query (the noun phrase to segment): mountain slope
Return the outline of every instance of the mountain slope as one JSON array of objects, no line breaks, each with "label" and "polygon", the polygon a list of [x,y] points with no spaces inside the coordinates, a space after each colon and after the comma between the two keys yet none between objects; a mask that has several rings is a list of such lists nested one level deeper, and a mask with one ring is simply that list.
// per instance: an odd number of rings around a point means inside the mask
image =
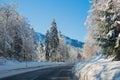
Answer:
[{"label": "mountain slope", "polygon": [[[84,44],[84,43],[74,39],[72,39],[68,37],[63,35],[64,39],[66,42],[66,44],[68,44],[72,46],[82,48]],[[36,32],[36,38],[35,39],[36,43],[40,41],[44,44],[45,44],[45,35],[42,34],[38,32]]]},{"label": "mountain slope", "polygon": [[45,35],[42,34],[38,32],[35,32],[35,39],[36,43],[40,41],[44,44],[45,44]]},{"label": "mountain slope", "polygon": [[74,39],[72,39],[66,36],[63,36],[67,44],[71,45],[75,47],[79,47],[82,48],[84,44],[84,43]]}]

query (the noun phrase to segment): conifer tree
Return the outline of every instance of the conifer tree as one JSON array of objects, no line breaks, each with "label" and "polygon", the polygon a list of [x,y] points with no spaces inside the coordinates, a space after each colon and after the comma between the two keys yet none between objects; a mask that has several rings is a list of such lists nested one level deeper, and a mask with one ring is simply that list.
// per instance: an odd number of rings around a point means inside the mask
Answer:
[{"label": "conifer tree", "polygon": [[50,35],[49,30],[47,30],[45,38],[45,55],[47,62],[49,59],[49,55],[50,51],[49,46],[49,39]]},{"label": "conifer tree", "polygon": [[57,50],[59,43],[58,33],[57,26],[55,20],[54,18],[51,24],[50,31],[48,30],[46,34],[45,45],[46,49],[45,47],[46,56],[46,60],[56,61],[57,59],[56,60],[57,56]]},{"label": "conifer tree", "polygon": [[50,53],[51,59],[52,61],[56,61],[57,53],[57,48],[59,44],[59,40],[58,35],[57,25],[55,21],[55,20],[54,18],[51,24],[50,31],[49,46],[50,44]]},{"label": "conifer tree", "polygon": [[58,44],[59,44],[58,33],[57,26],[55,20],[54,18],[51,24],[50,33],[50,42],[51,48],[57,48]]},{"label": "conifer tree", "polygon": [[120,46],[119,44],[120,40],[119,36],[120,32],[120,9],[119,5],[120,6],[119,2],[120,2],[119,0],[93,0],[92,2],[92,6],[90,11],[90,15],[89,15],[87,20],[88,30],[88,34],[90,39],[88,40],[90,45],[90,41],[94,41],[93,44],[93,45],[97,45],[95,46],[100,47],[99,50],[97,49],[96,54],[97,52],[101,51],[102,49],[102,53],[107,56],[111,55],[115,55],[116,56],[115,58],[116,60],[120,60],[120,53],[119,55],[120,50]]}]

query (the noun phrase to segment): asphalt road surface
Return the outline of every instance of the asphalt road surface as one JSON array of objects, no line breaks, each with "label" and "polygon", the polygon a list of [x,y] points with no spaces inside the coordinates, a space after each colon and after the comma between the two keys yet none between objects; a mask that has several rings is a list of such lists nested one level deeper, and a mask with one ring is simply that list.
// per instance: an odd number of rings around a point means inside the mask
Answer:
[{"label": "asphalt road surface", "polygon": [[53,67],[44,69],[40,69],[35,71],[27,72],[25,73],[12,76],[1,79],[0,80],[73,80],[72,77],[72,69],[73,65],[65,65],[67,66],[63,65],[64,66],[61,65],[57,67]]}]

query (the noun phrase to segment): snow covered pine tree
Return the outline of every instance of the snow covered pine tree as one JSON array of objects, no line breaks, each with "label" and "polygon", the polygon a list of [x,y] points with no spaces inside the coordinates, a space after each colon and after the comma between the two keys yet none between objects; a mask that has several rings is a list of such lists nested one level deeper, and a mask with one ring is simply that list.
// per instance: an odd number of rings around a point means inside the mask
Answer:
[{"label": "snow covered pine tree", "polygon": [[[55,20],[54,18],[51,24],[50,31],[47,31],[46,36],[46,57],[47,61],[48,59],[52,61],[57,61],[57,48],[59,44],[58,32],[57,27]],[[48,57],[49,55],[49,59]]]},{"label": "snow covered pine tree", "polygon": [[49,46],[49,38],[50,34],[48,29],[45,36],[45,56],[47,61],[49,61],[49,55],[50,51]]},{"label": "snow covered pine tree", "polygon": [[94,41],[95,40],[97,43],[94,45],[98,45],[101,49],[103,54],[107,56],[111,55],[115,55],[116,56],[114,60],[120,60],[120,53],[119,55],[120,49],[120,44],[119,46],[120,38],[120,11],[120,0],[92,0],[92,6],[90,11],[90,15],[88,17],[87,22],[89,29],[89,33],[87,34],[91,34],[92,31],[92,35],[91,35]]}]

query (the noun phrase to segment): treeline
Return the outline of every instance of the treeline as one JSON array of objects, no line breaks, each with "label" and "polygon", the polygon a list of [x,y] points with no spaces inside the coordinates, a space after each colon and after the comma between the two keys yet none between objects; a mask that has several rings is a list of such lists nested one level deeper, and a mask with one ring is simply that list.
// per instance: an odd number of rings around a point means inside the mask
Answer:
[{"label": "treeline", "polygon": [[45,45],[44,45],[40,42],[36,43],[35,32],[31,25],[28,22],[26,18],[25,18],[16,11],[16,4],[5,4],[0,6],[0,56],[2,56],[8,59],[14,59],[20,61],[66,61],[70,62],[69,61],[73,62],[78,60],[77,58],[77,54],[80,53],[81,49],[77,48],[71,46],[66,44],[62,35],[58,32],[57,27],[55,20],[52,21],[51,25],[50,30],[48,30],[46,34]]},{"label": "treeline", "polygon": [[80,51],[83,51],[79,48],[77,48],[70,45],[67,45],[67,44],[64,39],[64,37],[61,33],[61,32],[57,30],[57,25],[55,21],[55,20],[54,18],[51,24],[50,29],[51,30],[47,30],[45,38],[45,45],[44,45],[40,43],[42,47],[40,48],[43,48],[38,50],[42,50],[42,54],[40,55],[39,56],[39,60],[41,60],[44,56],[45,54],[45,59],[43,60],[50,61],[65,62],[74,62],[79,60],[77,57],[78,54],[83,53]]},{"label": "treeline", "polygon": [[0,7],[0,56],[3,56],[7,58],[14,58],[20,61],[23,61],[24,59],[28,60],[32,60],[32,56],[33,57],[35,52],[34,51],[34,40],[35,34],[33,28],[31,26],[24,17],[17,12],[16,12],[15,8],[16,10],[16,5],[14,4],[5,4],[1,6]]}]

